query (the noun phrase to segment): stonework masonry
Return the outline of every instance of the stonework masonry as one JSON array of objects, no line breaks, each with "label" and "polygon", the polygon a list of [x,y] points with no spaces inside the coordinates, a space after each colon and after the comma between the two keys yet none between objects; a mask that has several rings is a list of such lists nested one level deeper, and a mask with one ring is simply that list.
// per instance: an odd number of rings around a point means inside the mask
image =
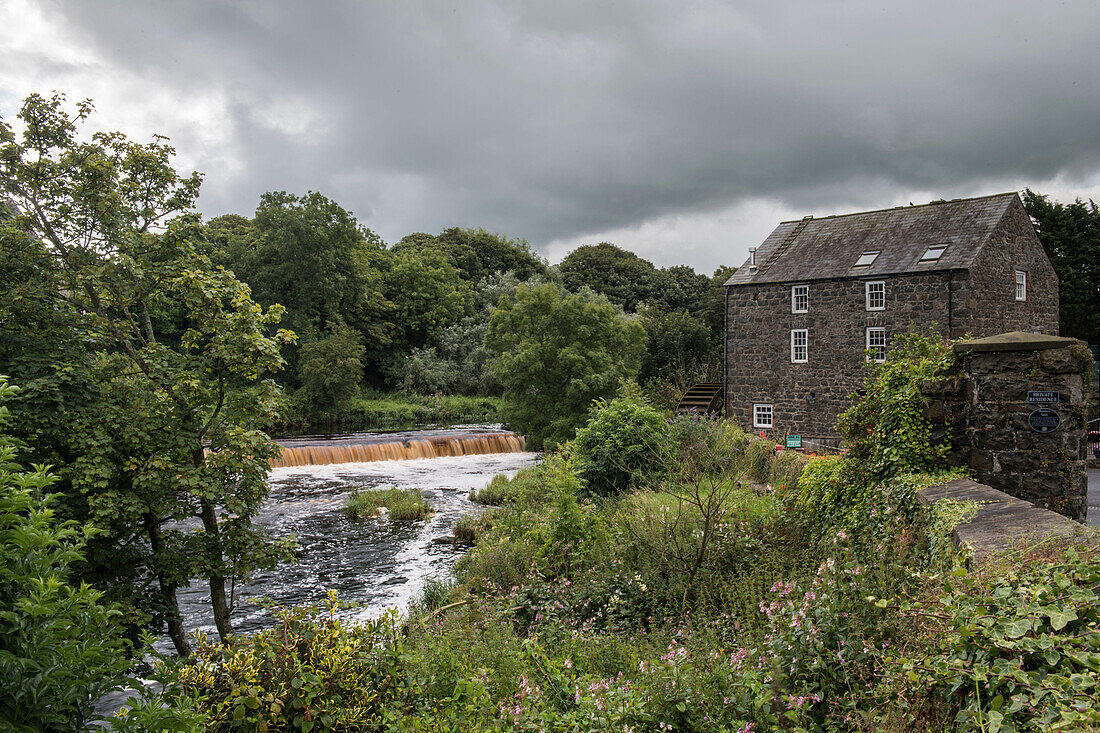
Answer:
[{"label": "stonework masonry", "polygon": [[[952,448],[949,460],[954,465],[968,467],[976,481],[1013,496],[1079,521],[1086,520],[1087,492],[1084,386],[1093,362],[1085,343],[1072,339],[1018,332],[956,343],[954,348],[962,360],[958,378],[926,383],[922,389],[930,404],[924,415],[936,425],[935,439],[950,439]],[[1059,416],[1059,426],[1050,433],[1037,432],[1028,421],[1033,411],[1046,408]],[[1043,402],[1048,396],[1033,393],[1053,393],[1058,401]]]},{"label": "stonework masonry", "polygon": [[[754,432],[753,404],[772,405],[774,426],[764,432],[776,438],[799,433],[805,440],[837,445],[836,417],[851,405],[851,397],[867,376],[866,348],[868,328],[883,328],[887,339],[909,331],[934,332],[947,338],[984,337],[1008,331],[1029,331],[1058,334],[1058,281],[1018,197],[1006,210],[970,268],[870,276],[775,282],[745,282],[727,286],[726,371],[726,410],[728,416]],[[807,330],[807,362],[792,363],[791,330]],[[866,282],[885,283],[885,309],[867,310]],[[808,289],[808,312],[792,313],[792,286],[805,285]],[[1027,300],[1015,299],[1016,270],[1027,272]]]}]

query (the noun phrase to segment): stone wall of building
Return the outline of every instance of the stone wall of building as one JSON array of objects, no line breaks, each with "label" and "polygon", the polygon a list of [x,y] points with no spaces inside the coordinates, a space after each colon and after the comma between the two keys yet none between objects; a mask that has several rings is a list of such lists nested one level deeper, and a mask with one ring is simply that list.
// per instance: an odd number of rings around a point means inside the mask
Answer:
[{"label": "stone wall of building", "polygon": [[[959,321],[967,322],[970,332],[977,337],[1013,331],[1025,331],[1055,335],[1059,333],[1058,311],[1059,307],[1058,278],[1039,242],[1032,224],[1021,202],[1017,198],[1008,209],[970,270],[970,282],[959,300],[961,306],[971,311]],[[1027,273],[1027,301],[1015,300],[1015,273],[1018,269]]]},{"label": "stone wall of building", "polygon": [[[901,332],[934,330],[947,338],[984,337],[1013,330],[1058,334],[1058,281],[1020,201],[1014,201],[969,270],[912,273],[886,276],[778,283],[733,285],[727,288],[726,389],[727,415],[753,430],[753,404],[772,404],[774,417],[772,435],[802,434],[804,438],[836,443],[835,427],[836,417],[851,404],[850,395],[860,387],[865,377],[866,328],[885,327],[888,341]],[[869,281],[886,282],[886,309],[878,312],[866,310],[865,283]],[[791,329],[808,330],[809,354],[807,363],[791,363]],[[792,314],[791,286],[804,284],[809,287],[809,312]],[[1016,270],[1028,272],[1027,301],[1015,300]]]},{"label": "stone wall of building", "polygon": [[[925,415],[937,425],[936,440],[949,436],[952,443],[951,464],[968,467],[976,481],[1081,522],[1087,512],[1087,491],[1084,388],[1093,359],[1084,343],[1073,339],[1017,332],[954,344],[961,359],[960,377],[924,385],[924,393],[931,400]],[[1047,432],[1039,432],[1051,424],[1038,410],[1057,416],[1057,427]]]},{"label": "stone wall of building", "polygon": [[[735,286],[727,289],[727,415],[753,430],[753,404],[773,404],[773,428],[766,432],[778,438],[790,434],[801,434],[806,439],[834,440],[836,416],[851,404],[850,395],[860,387],[866,375],[866,328],[884,327],[888,342],[895,334],[934,328],[946,337],[948,321],[949,283],[965,273],[936,272],[860,280],[850,279],[809,282],[809,312],[800,314],[792,313],[791,283]],[[866,310],[865,281],[886,281],[886,306],[883,311]],[[808,362],[791,362],[791,329],[808,330]]]}]

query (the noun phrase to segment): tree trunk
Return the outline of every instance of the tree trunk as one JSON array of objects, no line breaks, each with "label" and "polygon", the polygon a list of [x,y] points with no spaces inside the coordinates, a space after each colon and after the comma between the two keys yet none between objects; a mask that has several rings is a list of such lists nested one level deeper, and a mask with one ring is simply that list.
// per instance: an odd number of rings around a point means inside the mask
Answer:
[{"label": "tree trunk", "polygon": [[[164,604],[167,610],[167,621],[168,633],[179,656],[185,658],[191,655],[191,649],[179,610],[176,592],[177,584],[169,581],[164,571],[158,567],[157,572],[157,577]],[[144,515],[144,521],[154,558],[163,556],[164,546],[160,525],[153,513],[149,512]]]},{"label": "tree trunk", "polygon": [[209,559],[209,583],[214,620],[222,643],[226,643],[233,632],[227,600],[225,578],[218,569],[222,567],[223,559],[218,522],[214,506],[208,499],[200,499],[201,511],[200,516],[207,536]]}]

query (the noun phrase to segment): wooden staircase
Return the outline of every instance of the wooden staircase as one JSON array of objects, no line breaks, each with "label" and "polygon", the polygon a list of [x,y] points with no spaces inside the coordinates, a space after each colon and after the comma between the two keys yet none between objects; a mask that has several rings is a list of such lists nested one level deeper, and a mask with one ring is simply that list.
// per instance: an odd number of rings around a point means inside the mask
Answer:
[{"label": "wooden staircase", "polygon": [[680,399],[676,409],[677,413],[695,412],[699,414],[712,415],[722,414],[723,385],[719,383],[696,383],[689,388]]}]

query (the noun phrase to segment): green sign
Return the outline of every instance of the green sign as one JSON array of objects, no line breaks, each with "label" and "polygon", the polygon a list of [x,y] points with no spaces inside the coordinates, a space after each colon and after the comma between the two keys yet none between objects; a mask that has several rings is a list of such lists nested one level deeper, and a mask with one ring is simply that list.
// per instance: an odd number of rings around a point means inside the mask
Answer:
[{"label": "green sign", "polygon": [[802,435],[786,435],[785,448],[802,449]]}]

